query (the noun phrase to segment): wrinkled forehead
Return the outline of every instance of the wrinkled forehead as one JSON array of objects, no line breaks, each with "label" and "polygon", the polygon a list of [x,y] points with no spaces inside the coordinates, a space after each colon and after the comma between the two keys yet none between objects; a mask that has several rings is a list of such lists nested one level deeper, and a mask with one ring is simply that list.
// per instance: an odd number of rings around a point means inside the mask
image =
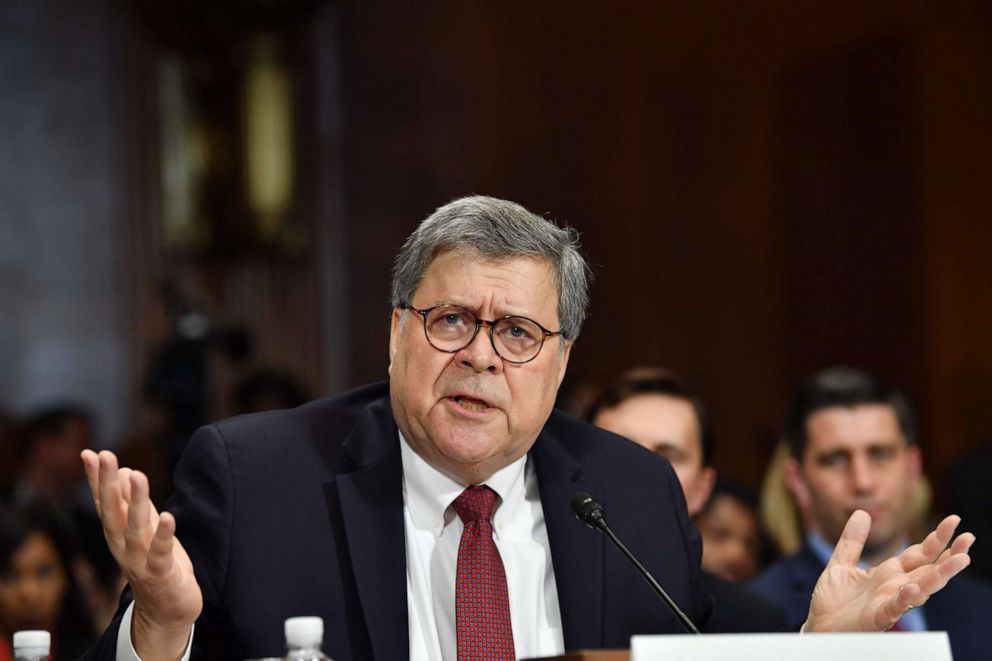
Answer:
[{"label": "wrinkled forehead", "polygon": [[520,276],[526,284],[526,293],[537,297],[545,286],[551,291],[545,290],[553,300],[556,315],[560,291],[553,264],[547,257],[530,255],[489,255],[472,248],[459,247],[438,250],[427,265],[417,284],[414,294],[420,293],[425,287],[443,285],[454,293],[461,289],[468,289],[469,285],[467,281],[450,278],[452,267],[469,265],[502,272],[503,277],[508,274]]}]

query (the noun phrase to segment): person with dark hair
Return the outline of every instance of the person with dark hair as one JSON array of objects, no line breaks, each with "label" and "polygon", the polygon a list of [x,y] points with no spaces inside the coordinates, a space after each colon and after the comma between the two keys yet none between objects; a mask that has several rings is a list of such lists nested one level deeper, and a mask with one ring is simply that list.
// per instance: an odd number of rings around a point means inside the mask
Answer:
[{"label": "person with dark hair", "polygon": [[[159,513],[148,497],[147,477],[119,465],[114,453],[85,451],[82,458],[109,546],[130,584],[114,622],[87,658],[169,660],[191,655],[216,661],[277,654],[283,647],[283,619],[304,613],[323,617],[328,651],[334,659],[509,659],[557,655],[571,648],[627,647],[632,634],[682,631],[638,573],[605,548],[602,538],[575,519],[569,504],[578,490],[593,493],[609,506],[612,524],[687,614],[706,629],[713,602],[699,583],[699,536],[687,515],[678,483],[668,461],[552,408],[586,312],[588,268],[578,249],[578,234],[506,200],[473,195],[442,206],[417,226],[400,250],[393,269],[387,381],[287,410],[246,415],[204,427],[193,435],[175,472],[169,511]],[[953,537],[955,519],[943,521],[924,548],[871,573],[853,567],[868,527],[864,512],[853,515],[846,533],[847,547],[828,571],[807,626],[812,631],[885,626],[912,603],[940,589],[967,565],[972,536],[957,536],[950,553],[937,557]]]},{"label": "person with dark hair", "polygon": [[52,633],[52,661],[76,659],[96,639],[72,572],[75,556],[70,536],[53,515],[41,505],[31,504],[16,508],[0,507],[0,659],[11,659],[11,637],[15,631],[29,629],[45,629]]},{"label": "person with dark hair", "polygon": [[718,478],[707,502],[697,514],[695,520],[703,539],[703,568],[724,580],[736,583],[747,583],[769,561],[770,543],[760,521],[756,492],[744,485]]},{"label": "person with dark hair", "polygon": [[625,437],[668,459],[678,477],[684,493],[689,515],[694,516],[706,503],[714,484],[716,472],[711,463],[715,441],[707,413],[701,399],[691,392],[679,375],[667,369],[655,367],[636,367],[625,372],[603,390],[590,407],[584,418],[597,426]]},{"label": "person with dark hair", "polygon": [[37,501],[67,513],[75,504],[84,502],[83,479],[84,474],[78,458],[82,450],[93,445],[93,423],[91,413],[83,407],[70,404],[60,404],[43,409],[30,417],[21,430],[21,439],[17,446],[16,459],[17,468],[13,482],[7,485],[3,499],[16,504]]},{"label": "person with dark hair", "polygon": [[[785,425],[791,455],[784,464],[785,482],[808,524],[805,542],[798,552],[771,565],[749,585],[758,593],[782,605],[791,621],[800,622],[810,610],[812,588],[843,537],[845,522],[856,509],[870,513],[872,524],[861,559],[866,567],[883,566],[891,555],[910,549],[909,526],[911,505],[921,471],[921,459],[912,412],[905,396],[875,375],[852,367],[832,367],[816,373],[801,384],[788,407]],[[898,630],[947,630],[955,660],[961,661],[987,659],[992,640],[983,607],[992,603],[992,588],[963,575],[927,600],[920,600],[892,626]]]},{"label": "person with dark hair", "polygon": [[[748,524],[740,519],[727,523],[704,526],[699,523],[699,516],[708,510],[713,514],[710,501],[717,471],[710,465],[715,449],[715,437],[702,400],[672,371],[657,367],[638,367],[626,371],[602,391],[586,413],[586,419],[599,427],[620,435],[669,460],[684,492],[688,514],[697,520],[702,536],[702,584],[714,596],[716,605],[709,630],[722,632],[775,631],[782,629],[785,623],[784,615],[777,606],[754,595],[735,583],[751,576],[741,576],[740,569],[748,560],[737,557],[737,551],[749,547],[735,544],[738,528]],[[716,514],[721,514],[725,503],[716,503]],[[753,511],[749,522],[757,527],[758,521]],[[757,569],[757,558],[751,564],[751,574]],[[708,540],[707,530],[717,534]]]}]

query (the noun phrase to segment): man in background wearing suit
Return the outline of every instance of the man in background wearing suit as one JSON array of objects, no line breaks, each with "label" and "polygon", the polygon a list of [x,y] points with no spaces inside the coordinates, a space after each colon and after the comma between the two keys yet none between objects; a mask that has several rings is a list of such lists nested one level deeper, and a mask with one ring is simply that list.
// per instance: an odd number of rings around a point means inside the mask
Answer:
[{"label": "man in background wearing suit", "polygon": [[[872,516],[872,526],[862,558],[863,566],[874,566],[910,545],[910,504],[921,470],[921,459],[912,412],[905,397],[872,374],[846,366],[826,369],[807,379],[795,394],[786,416],[786,433],[792,455],[785,464],[786,484],[809,523],[805,544],[796,553],[771,565],[750,584],[754,591],[780,604],[793,624],[806,618],[812,589],[831,554],[850,513],[861,508]],[[962,661],[987,660],[992,644],[986,609],[992,604],[992,588],[963,575],[929,601],[907,613],[892,627],[896,630],[947,630],[955,659]]]},{"label": "man in background wearing suit", "polygon": [[[670,460],[684,492],[689,516],[695,518],[706,508],[716,481],[716,470],[711,464],[716,444],[713,430],[703,403],[675,373],[659,367],[637,367],[626,371],[600,393],[586,414],[586,419],[600,427],[625,437]],[[709,626],[710,631],[727,632],[780,631],[785,625],[784,614],[776,605],[750,593],[747,589],[719,576],[706,566],[707,540],[703,535],[703,568],[701,579],[704,587],[716,600]]]},{"label": "man in background wearing suit", "polygon": [[[283,617],[308,614],[324,617],[326,648],[334,659],[500,659],[557,654],[570,647],[626,647],[632,633],[678,632],[680,627],[623,557],[573,517],[568,504],[575,491],[589,491],[607,506],[613,528],[666,587],[684,611],[706,628],[713,602],[699,585],[699,538],[687,515],[681,489],[668,462],[551,408],[585,314],[587,266],[578,252],[577,235],[509,201],[469,196],[443,206],[418,226],[397,256],[393,276],[388,381],[285,411],[244,416],[204,427],[194,435],[176,471],[174,497],[161,515],[149,500],[146,477],[119,466],[113,453],[84,451],[83,460],[110,548],[131,584],[118,615],[89,658],[175,659],[190,655],[213,659],[240,659],[281,653]],[[885,628],[915,602],[925,600],[967,565],[972,536],[960,534],[946,554],[957,520],[949,518],[926,541],[878,570],[865,573],[853,567],[871,523],[863,512],[853,515],[806,622],[809,630]],[[616,342],[630,341],[630,316],[613,322]]]}]

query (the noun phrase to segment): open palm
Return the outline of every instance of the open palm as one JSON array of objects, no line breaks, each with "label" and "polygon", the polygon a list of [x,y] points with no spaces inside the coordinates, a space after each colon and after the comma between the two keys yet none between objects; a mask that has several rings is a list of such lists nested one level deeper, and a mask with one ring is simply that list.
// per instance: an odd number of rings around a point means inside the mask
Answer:
[{"label": "open palm", "polygon": [[866,512],[858,510],[850,517],[827,565],[815,586],[805,627],[805,631],[880,631],[890,629],[908,609],[923,605],[931,595],[943,588],[949,580],[962,571],[971,562],[968,552],[975,537],[969,533],[960,534],[949,546],[960,519],[955,516],[946,517],[921,543],[912,545],[899,554],[870,569],[861,569],[857,565],[869,533],[871,518]]}]

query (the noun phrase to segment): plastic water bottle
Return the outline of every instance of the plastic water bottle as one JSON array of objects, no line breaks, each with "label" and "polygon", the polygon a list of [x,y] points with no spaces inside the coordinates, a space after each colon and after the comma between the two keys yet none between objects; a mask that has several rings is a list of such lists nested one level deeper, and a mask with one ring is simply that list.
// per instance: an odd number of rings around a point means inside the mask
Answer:
[{"label": "plastic water bottle", "polygon": [[13,637],[14,661],[49,661],[51,638],[50,632],[42,630],[27,630],[14,632]]},{"label": "plastic water bottle", "polygon": [[323,634],[323,620],[319,617],[293,617],[285,620],[285,633],[287,645],[287,652],[286,661],[332,661],[322,652]]}]

